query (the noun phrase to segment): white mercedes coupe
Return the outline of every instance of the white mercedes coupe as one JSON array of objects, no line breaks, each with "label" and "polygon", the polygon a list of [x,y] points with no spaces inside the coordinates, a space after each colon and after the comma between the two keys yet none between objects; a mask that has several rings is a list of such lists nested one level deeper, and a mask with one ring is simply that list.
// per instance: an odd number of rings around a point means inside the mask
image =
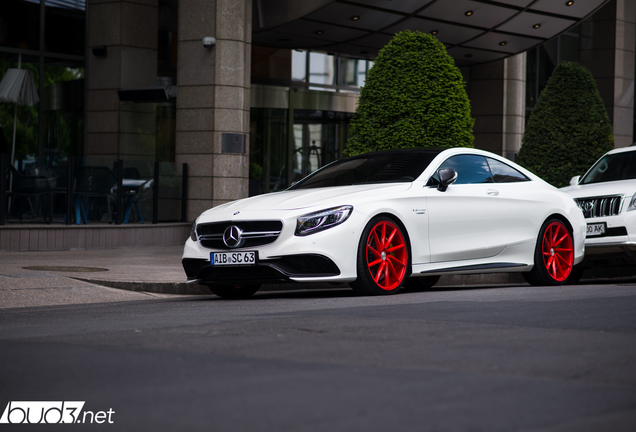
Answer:
[{"label": "white mercedes coupe", "polygon": [[364,295],[392,294],[402,287],[431,287],[441,275],[504,272],[521,272],[532,285],[560,285],[569,282],[573,267],[584,258],[586,223],[582,212],[571,197],[548,184],[532,173],[504,158],[482,150],[463,148],[444,149],[410,149],[368,153],[336,161],[314,172],[284,191],[247,198],[224,204],[203,212],[192,225],[191,236],[186,242],[182,262],[188,281],[208,285],[212,292],[223,298],[245,298],[254,294],[262,283],[297,282],[348,282],[356,293]]}]

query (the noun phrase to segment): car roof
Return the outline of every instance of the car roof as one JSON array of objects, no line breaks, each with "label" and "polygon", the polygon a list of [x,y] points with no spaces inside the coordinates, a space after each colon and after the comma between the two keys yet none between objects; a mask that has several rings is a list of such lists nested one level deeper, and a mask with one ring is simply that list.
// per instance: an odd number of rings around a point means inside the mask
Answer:
[{"label": "car roof", "polygon": [[425,153],[435,155],[449,149],[445,148],[419,148],[405,148],[385,150],[363,153],[352,156],[349,158],[368,157],[378,155],[405,154],[403,153]]},{"label": "car roof", "polygon": [[616,148],[607,152],[606,154],[613,154],[627,152],[636,152],[636,147],[632,146],[628,147]]}]

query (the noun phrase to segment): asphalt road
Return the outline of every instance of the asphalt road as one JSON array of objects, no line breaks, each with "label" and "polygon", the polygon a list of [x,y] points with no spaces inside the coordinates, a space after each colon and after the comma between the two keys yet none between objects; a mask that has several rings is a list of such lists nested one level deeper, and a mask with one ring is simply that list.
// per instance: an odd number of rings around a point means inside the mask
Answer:
[{"label": "asphalt road", "polygon": [[[613,285],[584,285],[559,288],[514,287],[484,288],[447,287],[425,293],[407,293],[386,297],[354,297],[349,290],[333,290],[260,293],[248,301],[229,301],[210,296],[0,310],[0,416],[10,401],[85,401],[84,410],[111,412],[104,424],[30,426],[36,430],[271,431],[613,431],[636,431],[636,284]],[[30,430],[28,425],[10,426],[0,424],[2,430]]]}]

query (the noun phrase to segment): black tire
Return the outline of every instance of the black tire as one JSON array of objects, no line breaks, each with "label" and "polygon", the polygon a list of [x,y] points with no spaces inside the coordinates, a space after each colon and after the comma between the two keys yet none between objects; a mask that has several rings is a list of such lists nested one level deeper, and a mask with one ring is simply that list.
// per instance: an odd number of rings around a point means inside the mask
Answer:
[{"label": "black tire", "polygon": [[409,272],[410,262],[410,254],[406,235],[397,223],[391,218],[380,216],[371,220],[364,230],[359,242],[357,254],[357,279],[350,284],[355,293],[359,295],[384,295],[396,293],[401,287]]},{"label": "black tire", "polygon": [[579,264],[574,266],[572,273],[568,279],[568,284],[575,284],[579,283],[585,269],[582,263]]},{"label": "black tire", "polygon": [[406,279],[403,284],[403,290],[410,292],[414,292],[425,291],[433,287],[439,280],[441,276],[410,277]]},{"label": "black tire", "polygon": [[249,285],[210,285],[208,286],[213,293],[218,296],[225,299],[245,299],[250,297],[254,294],[260,289],[261,285],[259,284],[253,284]]},{"label": "black tire", "polygon": [[552,218],[545,221],[539,232],[534,254],[534,264],[533,268],[530,272],[522,273],[525,280],[532,285],[539,286],[555,286],[567,284],[575,275],[573,270],[574,250],[574,245],[571,231],[567,225],[562,221],[556,218]]}]

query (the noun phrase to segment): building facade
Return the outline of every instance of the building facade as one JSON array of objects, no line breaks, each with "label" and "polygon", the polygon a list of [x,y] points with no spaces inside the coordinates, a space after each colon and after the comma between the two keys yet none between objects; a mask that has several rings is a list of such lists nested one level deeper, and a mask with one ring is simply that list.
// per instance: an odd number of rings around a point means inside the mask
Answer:
[{"label": "building facade", "polygon": [[[17,153],[32,155],[41,161],[77,156],[188,164],[187,219],[192,219],[207,208],[248,195],[281,190],[313,170],[340,157],[347,141],[349,121],[355,110],[360,89],[379,49],[398,31],[409,29],[431,32],[445,43],[465,78],[475,120],[475,146],[515,159],[527,120],[554,67],[562,60],[578,61],[593,73],[612,123],[617,148],[632,144],[634,133],[634,103],[636,2],[629,0],[579,0],[559,2],[543,0],[370,0],[366,1],[308,0],[304,2],[257,0],[4,0],[0,5],[0,73],[18,64],[33,71],[41,102],[33,107],[18,107]],[[0,122],[8,142],[12,136],[13,107],[1,105]]]}]

